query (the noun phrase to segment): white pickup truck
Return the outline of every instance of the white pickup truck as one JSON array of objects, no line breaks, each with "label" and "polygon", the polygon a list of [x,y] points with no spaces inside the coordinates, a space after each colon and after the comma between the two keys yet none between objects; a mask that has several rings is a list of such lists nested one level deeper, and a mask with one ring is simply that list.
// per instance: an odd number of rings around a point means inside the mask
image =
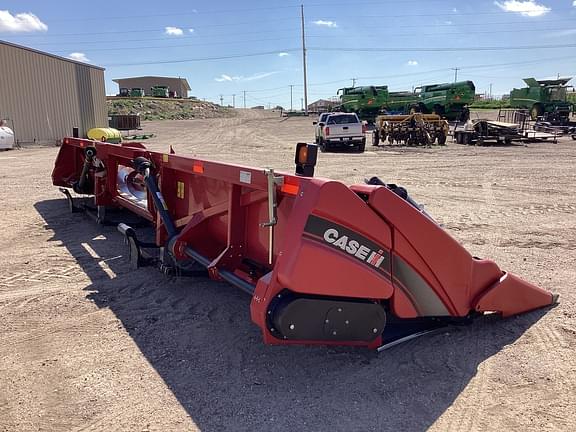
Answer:
[{"label": "white pickup truck", "polygon": [[312,123],[316,126],[315,139],[320,146],[320,150],[325,152],[337,148],[355,148],[360,152],[364,152],[366,141],[365,135],[366,127],[359,119],[355,113],[350,113],[337,112],[333,113],[325,113],[321,114],[318,121]]}]

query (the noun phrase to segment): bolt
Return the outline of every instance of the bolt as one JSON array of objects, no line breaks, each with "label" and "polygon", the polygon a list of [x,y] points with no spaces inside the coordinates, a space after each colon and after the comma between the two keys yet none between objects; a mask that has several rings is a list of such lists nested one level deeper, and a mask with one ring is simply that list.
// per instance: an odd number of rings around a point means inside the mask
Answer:
[{"label": "bolt", "polygon": [[333,331],[332,333],[335,337],[337,335],[337,331]]},{"label": "bolt", "polygon": [[345,323],[347,326],[349,324],[349,320],[346,320]]},{"label": "bolt", "polygon": [[338,312],[342,312],[342,308],[338,308],[337,310]]},{"label": "bolt", "polygon": [[374,334],[378,333],[378,329],[376,328],[374,328],[373,331],[373,333],[376,333]]},{"label": "bolt", "polygon": [[269,314],[267,315],[271,315],[271,311],[266,312]]},{"label": "bolt", "polygon": [[326,318],[325,323],[328,324],[329,322],[328,318],[327,320]]},{"label": "bolt", "polygon": [[294,324],[290,324],[289,328],[291,329],[289,330],[294,330],[295,329],[295,325]]}]

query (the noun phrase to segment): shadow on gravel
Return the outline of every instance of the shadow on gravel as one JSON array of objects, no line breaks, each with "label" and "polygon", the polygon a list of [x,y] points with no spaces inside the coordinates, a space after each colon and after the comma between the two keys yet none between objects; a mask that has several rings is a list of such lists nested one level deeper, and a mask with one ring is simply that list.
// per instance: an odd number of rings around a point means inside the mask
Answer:
[{"label": "shadow on gravel", "polygon": [[[487,318],[468,326],[450,329],[442,333],[412,341],[378,355],[363,349],[312,347],[275,347],[263,345],[258,329],[249,321],[249,297],[231,286],[203,279],[184,278],[168,280],[152,267],[130,272],[125,258],[118,256],[126,252],[121,235],[112,227],[98,226],[84,215],[68,213],[66,203],[63,199],[40,202],[34,205],[54,234],[52,241],[61,242],[82,267],[93,283],[85,287],[87,297],[101,307],[111,309],[121,321],[147,360],[163,379],[181,404],[202,431],[255,431],[264,430],[285,431],[302,430],[423,431],[429,428],[454,401],[476,374],[479,364],[515,341],[546,312],[541,311],[506,320]],[[461,424],[470,424],[479,413],[475,404],[467,404],[454,415],[451,429],[460,429]]]}]

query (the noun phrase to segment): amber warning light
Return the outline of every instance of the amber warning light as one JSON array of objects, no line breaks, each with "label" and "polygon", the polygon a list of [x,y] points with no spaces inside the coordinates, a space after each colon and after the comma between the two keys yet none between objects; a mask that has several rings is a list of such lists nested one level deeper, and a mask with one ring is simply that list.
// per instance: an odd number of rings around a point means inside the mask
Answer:
[{"label": "amber warning light", "polygon": [[314,173],[314,169],[316,164],[317,158],[318,146],[314,144],[298,143],[296,147],[295,161],[296,167],[295,171],[296,175],[308,177],[313,177]]}]

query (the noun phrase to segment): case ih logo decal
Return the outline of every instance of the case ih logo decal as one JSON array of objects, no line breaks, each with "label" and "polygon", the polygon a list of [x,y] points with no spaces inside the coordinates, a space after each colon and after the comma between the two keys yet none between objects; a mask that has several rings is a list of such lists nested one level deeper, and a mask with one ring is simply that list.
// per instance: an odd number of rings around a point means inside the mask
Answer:
[{"label": "case ih logo decal", "polygon": [[305,236],[316,241],[323,243],[343,252],[373,268],[389,278],[390,276],[390,256],[387,249],[366,238],[360,234],[340,225],[314,215],[310,215],[307,221],[304,231]]}]

